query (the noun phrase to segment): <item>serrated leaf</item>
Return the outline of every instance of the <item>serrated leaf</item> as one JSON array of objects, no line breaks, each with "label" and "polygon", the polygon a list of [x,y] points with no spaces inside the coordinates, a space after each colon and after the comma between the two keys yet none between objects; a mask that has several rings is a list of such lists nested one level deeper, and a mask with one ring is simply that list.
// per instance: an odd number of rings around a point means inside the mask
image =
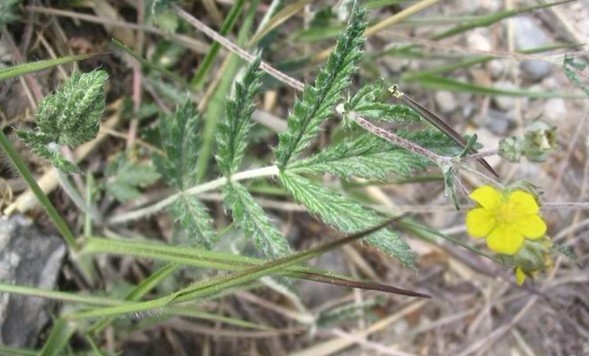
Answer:
[{"label": "serrated leaf", "polygon": [[155,182],[160,176],[153,166],[144,164],[129,162],[124,155],[120,155],[117,159],[108,166],[106,171],[107,179],[105,186],[106,190],[118,200],[124,202],[138,198],[142,195],[138,188],[145,187]]},{"label": "serrated leaf", "polygon": [[[345,233],[352,233],[364,230],[368,227],[376,225],[384,220],[374,212],[364,208],[355,201],[335,193],[315,184],[303,177],[283,170],[279,175],[281,183],[292,195],[296,201],[305,205],[310,212],[318,216],[327,224]],[[407,244],[393,231],[384,229],[373,233],[366,237],[366,241],[389,255],[395,257],[406,267],[414,269],[415,255]]]},{"label": "serrated leaf", "polygon": [[254,199],[244,186],[238,183],[232,183],[226,185],[223,191],[223,200],[227,208],[231,211],[231,215],[238,225],[242,227],[247,234],[253,237],[255,244],[262,254],[270,258],[276,258],[287,255],[291,252],[286,238],[282,235],[271,221],[267,215]]},{"label": "serrated leaf", "polygon": [[198,126],[199,120],[199,115],[193,104],[187,98],[177,109],[174,113],[166,117],[160,118],[159,128],[162,141],[162,147],[166,156],[155,154],[153,158],[154,163],[158,170],[169,184],[181,190],[185,190],[196,182],[196,177],[198,154],[200,146],[200,142]]},{"label": "serrated leaf", "polygon": [[589,86],[581,81],[577,72],[585,70],[587,64],[583,62],[575,62],[575,58],[565,55],[563,63],[563,69],[567,77],[574,85],[583,90],[586,95],[589,96]]},{"label": "serrated leaf", "polygon": [[211,249],[216,241],[216,234],[213,230],[213,221],[210,216],[207,209],[196,197],[185,194],[182,194],[180,198],[171,206],[170,211],[171,216],[176,220],[189,235],[189,239],[203,246],[208,249]]},{"label": "serrated leaf", "polygon": [[235,97],[227,101],[226,108],[226,120],[219,127],[219,132],[217,138],[217,159],[220,170],[225,176],[229,177],[238,169],[246,149],[247,143],[247,135],[251,125],[251,115],[255,109],[253,101],[261,85],[261,73],[257,71],[261,60],[258,56],[248,67],[241,81],[235,83]]},{"label": "serrated leaf", "polygon": [[18,137],[37,154],[49,161],[51,165],[65,173],[72,173],[80,171],[76,164],[68,160],[58,151],[59,147],[56,143],[51,144],[51,139],[42,133],[38,132],[19,130],[16,131]]},{"label": "serrated leaf", "polygon": [[319,73],[313,85],[306,87],[300,99],[296,101],[293,110],[287,119],[288,129],[279,135],[279,144],[276,150],[276,155],[278,166],[283,169],[300,156],[316,137],[318,133],[320,124],[332,115],[332,109],[338,102],[344,89],[349,85],[350,77],[355,70],[355,64],[361,56],[361,47],[363,43],[362,35],[366,27],[365,16],[365,11],[355,5],[346,30],[339,38],[336,48],[329,57],[326,64]]},{"label": "serrated leaf", "polygon": [[104,88],[108,75],[105,71],[97,70],[89,73],[73,73],[70,80],[66,82],[62,89],[58,90],[55,94],[47,96],[40,102],[36,117],[37,123],[41,132],[55,142],[61,145],[77,146],[93,139],[97,136],[101,117],[105,107],[105,92]]},{"label": "serrated leaf", "polygon": [[420,122],[420,116],[416,113],[404,105],[400,105],[385,103],[381,102],[384,93],[388,92],[384,85],[384,81],[380,80],[375,83],[366,85],[363,87],[345,103],[345,107],[346,111],[353,111],[365,118],[389,122],[405,123]]},{"label": "serrated leaf", "polygon": [[392,174],[408,177],[416,170],[430,166],[430,162],[420,156],[394,146],[388,142],[378,137],[370,135],[362,135],[354,140],[345,140],[329,147],[315,155],[308,158],[294,162],[289,168],[290,172],[319,174],[328,173],[334,174],[344,179],[349,179],[353,177],[359,177],[384,181]]}]

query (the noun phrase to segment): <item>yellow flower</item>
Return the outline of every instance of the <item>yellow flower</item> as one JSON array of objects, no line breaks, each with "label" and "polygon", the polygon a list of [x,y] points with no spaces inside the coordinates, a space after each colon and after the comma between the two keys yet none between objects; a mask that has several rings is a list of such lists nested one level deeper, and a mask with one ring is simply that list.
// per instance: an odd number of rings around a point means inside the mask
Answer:
[{"label": "yellow flower", "polygon": [[466,219],[467,232],[474,238],[486,237],[488,247],[493,251],[507,255],[513,255],[521,249],[525,239],[535,240],[544,236],[547,229],[545,222],[539,215],[539,207],[533,195],[527,192],[520,190],[501,192],[490,186],[483,186],[478,188],[470,194],[471,199],[478,203],[477,207],[468,212]]}]

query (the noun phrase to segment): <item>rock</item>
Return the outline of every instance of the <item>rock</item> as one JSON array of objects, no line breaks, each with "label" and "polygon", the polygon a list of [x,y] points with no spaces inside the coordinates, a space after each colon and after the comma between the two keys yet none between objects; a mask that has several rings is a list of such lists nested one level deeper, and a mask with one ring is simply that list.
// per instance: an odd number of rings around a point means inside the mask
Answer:
[{"label": "rock", "polygon": [[487,118],[485,126],[494,134],[500,137],[504,137],[508,135],[510,130],[515,126],[515,122],[512,120],[511,115],[506,114],[506,113],[494,110],[488,110]]},{"label": "rock", "polygon": [[[0,217],[0,279],[3,283],[47,289],[53,289],[60,269],[62,260],[66,252],[66,248],[61,238],[54,236],[42,235],[29,219],[17,215],[10,218]],[[4,293],[0,295],[0,343],[14,347],[35,347],[39,333],[50,320],[50,307],[52,303],[49,299],[28,297]]]},{"label": "rock", "polygon": [[[510,96],[505,96],[494,96],[492,100],[498,109],[506,112],[512,110],[515,106],[515,98]],[[513,83],[504,81],[499,81],[494,84],[494,87],[498,89],[513,90],[517,88]]]},{"label": "rock", "polygon": [[567,113],[566,103],[563,99],[559,98],[552,98],[548,100],[544,103],[543,117],[542,117],[554,124],[556,124],[566,119]]},{"label": "rock", "polygon": [[[513,19],[514,23],[515,47],[519,50],[531,49],[545,46],[553,42],[548,35],[531,17],[520,16]],[[523,61],[521,64],[522,73],[525,78],[531,81],[539,81],[549,75],[551,71],[552,64],[545,61],[537,61]]]},{"label": "rock", "polygon": [[505,72],[505,67],[504,62],[498,59],[495,59],[488,62],[487,62],[486,66],[487,70],[490,74],[492,79],[497,79],[502,76]]},{"label": "rock", "polygon": [[490,35],[488,30],[484,28],[477,28],[469,33],[467,37],[467,41],[468,47],[474,49],[482,51],[491,51],[492,47],[490,41],[489,42]]},{"label": "rock", "polygon": [[437,106],[442,114],[448,114],[454,112],[457,108],[458,105],[456,99],[452,93],[447,91],[439,91],[435,93],[434,99]]}]

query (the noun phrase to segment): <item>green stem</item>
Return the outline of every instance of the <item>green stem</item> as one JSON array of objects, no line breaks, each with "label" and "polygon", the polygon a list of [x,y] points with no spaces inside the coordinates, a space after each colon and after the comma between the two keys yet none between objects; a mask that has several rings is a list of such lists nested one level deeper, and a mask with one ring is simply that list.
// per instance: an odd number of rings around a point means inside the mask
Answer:
[{"label": "green stem", "polygon": [[[154,214],[169,206],[181,197],[182,193],[177,193],[155,204],[124,214],[118,215],[108,220],[106,224],[116,224],[138,219]],[[275,165],[271,166],[255,169],[237,173],[231,177],[231,181],[237,181],[261,177],[276,176],[278,175],[279,171]],[[197,195],[202,193],[220,188],[225,185],[228,181],[226,177],[222,177],[215,180],[199,185],[193,187],[185,191],[186,194],[191,195]]]},{"label": "green stem", "polygon": [[0,145],[23,178],[29,187],[49,216],[62,236],[71,251],[77,251],[78,247],[76,244],[74,235],[48,198],[41,189],[23,161],[18,154],[4,133],[0,130]]}]

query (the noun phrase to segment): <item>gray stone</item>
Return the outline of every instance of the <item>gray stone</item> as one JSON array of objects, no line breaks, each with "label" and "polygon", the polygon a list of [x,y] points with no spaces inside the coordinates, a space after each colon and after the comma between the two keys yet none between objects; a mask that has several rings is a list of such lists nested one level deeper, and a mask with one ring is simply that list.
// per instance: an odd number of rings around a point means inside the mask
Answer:
[{"label": "gray stone", "polygon": [[437,91],[435,94],[434,99],[438,108],[439,108],[440,112],[444,114],[448,114],[454,112],[457,108],[459,106],[453,93],[446,91]]},{"label": "gray stone", "polygon": [[543,118],[544,118],[554,124],[561,122],[566,119],[567,113],[566,103],[563,99],[559,98],[551,98],[545,102],[544,107],[543,114]]},{"label": "gray stone", "polygon": [[[543,30],[541,26],[530,17],[526,16],[520,16],[513,19],[514,23],[515,47],[519,50],[531,49],[545,46],[553,42],[552,41],[548,34]],[[552,64],[545,61],[524,61],[521,63],[522,75],[527,79],[533,81],[539,81],[549,75],[551,71]]]},{"label": "gray stone", "polygon": [[[10,218],[0,217],[0,279],[3,283],[47,289],[53,289],[60,269],[62,260],[66,252],[66,248],[61,238],[54,236],[42,235],[32,222],[25,217],[16,215]],[[14,347],[34,347],[40,331],[50,321],[50,313],[51,301],[47,299],[0,293],[0,343]]]},{"label": "gray stone", "polygon": [[[506,112],[512,110],[515,106],[515,98],[510,96],[494,96],[492,99],[498,109]],[[494,84],[494,87],[498,89],[511,90],[517,89],[513,83],[504,81],[499,81]]]},{"label": "gray stone", "polygon": [[467,41],[468,47],[474,49],[487,52],[491,51],[492,47],[491,43],[489,39],[490,38],[489,31],[484,28],[477,28],[469,33],[467,37]]},{"label": "gray stone", "polygon": [[489,130],[489,131],[498,136],[501,137],[507,136],[510,131],[515,125],[514,121],[512,120],[510,115],[499,111],[493,110],[489,110],[487,115],[486,126]]}]

